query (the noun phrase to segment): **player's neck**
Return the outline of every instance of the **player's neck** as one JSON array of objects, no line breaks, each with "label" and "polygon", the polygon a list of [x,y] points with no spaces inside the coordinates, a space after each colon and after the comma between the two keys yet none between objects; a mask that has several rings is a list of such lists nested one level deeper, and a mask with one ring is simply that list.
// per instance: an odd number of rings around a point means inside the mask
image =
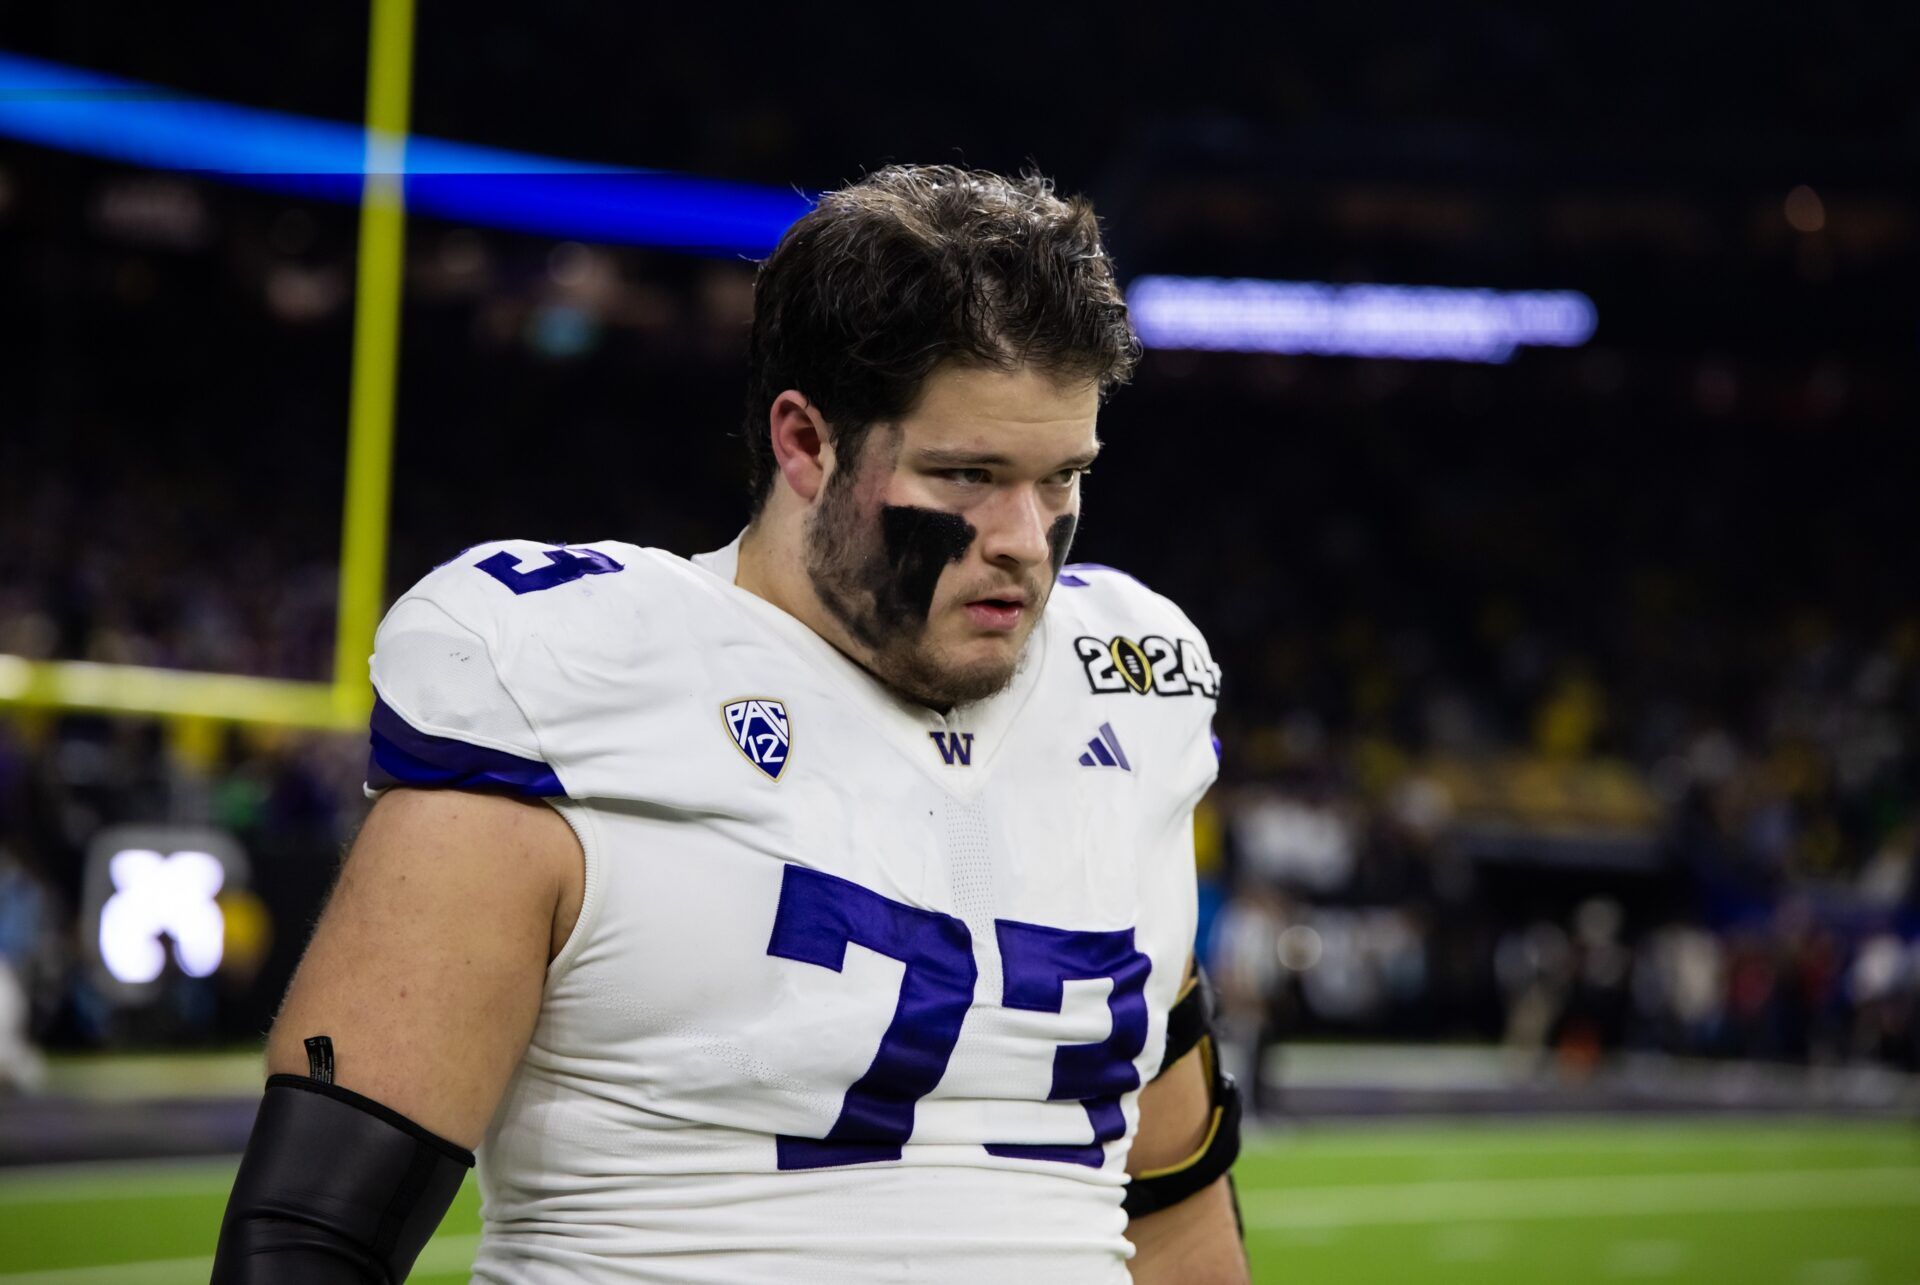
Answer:
[{"label": "player's neck", "polygon": [[741,538],[735,576],[735,586],[750,592],[793,616],[863,667],[862,658],[815,590],[805,568],[802,537],[790,532],[790,524],[780,523],[774,515],[763,513],[748,527]]},{"label": "player's neck", "polygon": [[775,565],[780,558],[762,518],[756,518],[740,537],[734,581],[736,586],[754,594],[793,614],[798,615],[784,599],[788,596],[783,590],[790,577]]}]

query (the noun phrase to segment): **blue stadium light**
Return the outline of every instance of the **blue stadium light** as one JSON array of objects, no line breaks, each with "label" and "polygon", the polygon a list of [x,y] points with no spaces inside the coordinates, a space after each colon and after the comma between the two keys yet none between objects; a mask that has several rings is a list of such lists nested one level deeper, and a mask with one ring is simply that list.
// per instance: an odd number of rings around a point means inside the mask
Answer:
[{"label": "blue stadium light", "polygon": [[1491,289],[1156,276],[1137,277],[1126,292],[1133,322],[1143,345],[1150,348],[1444,360],[1504,363],[1523,345],[1575,347],[1587,342],[1597,326],[1597,310],[1589,297],[1577,291],[1503,291]]},{"label": "blue stadium light", "polygon": [[[414,135],[404,139],[404,150],[380,145],[376,156],[404,155],[405,197],[410,209],[451,220],[544,235],[719,255],[764,256],[790,224],[811,206],[810,198],[792,190],[522,153]],[[80,68],[0,51],[0,136],[153,168],[178,170],[280,191],[343,201],[358,201],[370,151],[367,131],[359,125],[215,102]]]}]

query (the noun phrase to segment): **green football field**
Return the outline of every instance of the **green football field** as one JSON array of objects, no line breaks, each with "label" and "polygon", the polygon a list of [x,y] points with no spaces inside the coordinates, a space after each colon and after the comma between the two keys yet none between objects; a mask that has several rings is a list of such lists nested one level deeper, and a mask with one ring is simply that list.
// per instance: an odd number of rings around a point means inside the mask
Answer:
[{"label": "green football field", "polygon": [[[1469,1282],[1475,1283],[1664,1281],[1838,1285],[1920,1281],[1920,1133],[1910,1124],[1823,1121],[1606,1121],[1592,1122],[1481,1122],[1307,1126],[1251,1141],[1237,1171],[1257,1282]],[[203,1281],[232,1166],[228,1161],[96,1165],[0,1175],[0,1285],[161,1285]],[[415,1282],[463,1282],[479,1221],[471,1182],[412,1277]]]}]

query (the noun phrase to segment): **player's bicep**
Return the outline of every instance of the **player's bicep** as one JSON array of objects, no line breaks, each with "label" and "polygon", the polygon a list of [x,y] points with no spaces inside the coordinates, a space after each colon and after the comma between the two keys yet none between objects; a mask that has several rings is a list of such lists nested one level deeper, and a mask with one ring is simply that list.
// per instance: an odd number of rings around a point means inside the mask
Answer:
[{"label": "player's bicep", "polygon": [[298,970],[268,1042],[269,1069],[276,1073],[306,1074],[305,1038],[326,1034],[334,1045],[336,1081],[464,1147],[476,1146],[530,1037],[537,1016],[558,908],[583,857],[571,827],[545,804],[455,791],[393,790],[380,798],[362,829]]},{"label": "player's bicep", "polygon": [[[1128,1268],[1137,1285],[1172,1281],[1184,1285],[1246,1285],[1248,1270],[1228,1179],[1223,1174],[1162,1206],[1147,1205],[1147,1212],[1131,1212],[1126,1234],[1137,1250]],[[1138,1132],[1126,1167],[1133,1183],[1167,1181],[1154,1176],[1190,1170],[1197,1157],[1209,1156],[1218,1122],[1210,1049],[1204,1041],[1180,1057],[1141,1092]]]},{"label": "player's bicep", "polygon": [[1127,1173],[1135,1175],[1162,1170],[1186,1158],[1205,1142],[1212,1115],[1212,1098],[1201,1049],[1195,1048],[1142,1089],[1139,1101],[1139,1127],[1128,1154]]}]

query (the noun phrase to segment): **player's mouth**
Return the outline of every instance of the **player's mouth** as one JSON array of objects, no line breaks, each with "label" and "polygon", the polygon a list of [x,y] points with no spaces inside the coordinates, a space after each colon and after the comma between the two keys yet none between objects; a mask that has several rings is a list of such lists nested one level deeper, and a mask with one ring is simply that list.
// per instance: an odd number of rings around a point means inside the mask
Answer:
[{"label": "player's mouth", "polygon": [[965,602],[965,610],[972,624],[983,632],[1010,633],[1018,627],[1027,609],[1027,599],[1024,593],[1010,592],[1003,594],[982,597]]}]

